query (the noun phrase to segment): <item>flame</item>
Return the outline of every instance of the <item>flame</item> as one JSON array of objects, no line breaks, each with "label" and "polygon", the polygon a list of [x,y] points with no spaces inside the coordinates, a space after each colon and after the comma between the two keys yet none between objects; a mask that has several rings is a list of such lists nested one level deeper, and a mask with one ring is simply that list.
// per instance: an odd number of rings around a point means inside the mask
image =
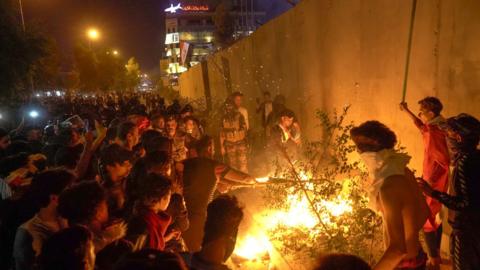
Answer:
[{"label": "flame", "polygon": [[[267,236],[269,231],[273,230],[279,226],[308,230],[313,234],[322,232],[326,225],[328,229],[348,231],[348,228],[335,222],[343,215],[353,212],[352,201],[346,199],[348,195],[350,179],[345,179],[342,191],[337,197],[327,200],[323,200],[317,203],[315,207],[320,213],[320,217],[313,211],[309,201],[305,194],[295,194],[287,195],[286,207],[283,209],[267,209],[255,215],[258,226],[250,229],[244,238],[239,238],[235,252],[236,255],[251,261],[265,257],[266,254],[270,255],[275,247]],[[303,181],[311,180],[311,175],[301,170],[298,176]],[[260,178],[256,178],[257,182],[266,182],[270,179],[267,176]],[[305,186],[309,193],[313,188],[313,183],[307,183]],[[323,226],[317,226],[322,222]]]},{"label": "flame", "polygon": [[257,235],[247,235],[245,238],[241,239],[235,249],[235,254],[243,258],[250,260],[254,260],[258,258],[262,258],[269,255],[273,247],[270,241],[266,235],[262,233],[257,232]]},{"label": "flame", "polygon": [[260,183],[264,183],[269,181],[270,179],[270,177],[258,177],[260,178],[256,178],[256,182]]},{"label": "flame", "polygon": [[288,195],[287,200],[288,205],[289,205],[288,209],[282,210],[276,210],[266,211],[264,219],[264,223],[267,229],[272,229],[280,225],[291,227],[298,227],[313,228],[318,224],[318,220],[315,215],[310,208],[308,200],[305,196],[292,195]]}]

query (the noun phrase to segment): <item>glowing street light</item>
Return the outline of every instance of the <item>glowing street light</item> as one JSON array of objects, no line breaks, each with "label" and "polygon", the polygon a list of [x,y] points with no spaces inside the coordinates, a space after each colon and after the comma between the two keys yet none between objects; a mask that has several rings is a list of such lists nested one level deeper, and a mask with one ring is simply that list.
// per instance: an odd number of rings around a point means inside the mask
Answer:
[{"label": "glowing street light", "polygon": [[100,35],[99,31],[97,29],[93,28],[89,28],[87,31],[87,37],[91,40],[95,40],[99,39]]},{"label": "glowing street light", "polygon": [[29,112],[29,115],[30,117],[35,119],[36,118],[40,115],[39,114],[37,111],[33,110]]},{"label": "glowing street light", "polygon": [[112,54],[113,52],[113,55],[118,55],[118,51],[117,50],[113,50]]}]

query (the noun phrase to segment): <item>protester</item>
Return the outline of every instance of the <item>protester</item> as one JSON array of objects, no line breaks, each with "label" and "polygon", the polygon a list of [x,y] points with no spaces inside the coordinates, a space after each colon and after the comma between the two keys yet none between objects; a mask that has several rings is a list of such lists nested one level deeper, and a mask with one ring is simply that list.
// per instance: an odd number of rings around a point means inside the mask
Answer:
[{"label": "protester", "polygon": [[248,110],[244,107],[243,106],[243,99],[244,95],[240,92],[237,91],[237,92],[232,93],[231,98],[234,104],[237,111],[241,113],[244,118],[247,132],[250,128],[249,121]]},{"label": "protester", "polygon": [[73,226],[60,231],[53,235],[45,242],[39,261],[39,269],[42,270],[93,270],[95,265],[95,257],[93,239],[92,233],[86,228],[82,226]]},{"label": "protester", "polygon": [[138,128],[135,123],[134,123],[128,121],[121,123],[117,128],[117,144],[118,144],[126,149],[130,151],[131,151],[135,150],[133,149],[139,142],[140,137]]},{"label": "protester", "polygon": [[110,215],[114,217],[122,217],[126,198],[126,184],[127,178],[132,168],[130,161],[133,155],[132,152],[116,144],[112,144],[104,148],[101,153],[99,163],[100,182],[107,193],[108,206]]},{"label": "protester", "polygon": [[197,252],[188,254],[184,254],[184,258],[187,265],[193,269],[202,270],[208,270],[231,269],[224,264],[229,258],[234,251],[238,232],[238,228],[243,218],[243,210],[235,196],[221,195],[208,204],[207,213],[201,249]]},{"label": "protester", "polygon": [[231,187],[237,185],[250,185],[256,182],[251,176],[231,168],[213,159],[214,153],[214,146],[212,138],[206,136],[196,143],[196,150],[199,156],[188,160],[184,161],[183,193],[185,200],[189,217],[190,225],[189,229],[183,234],[184,239],[190,251],[199,251],[203,235],[203,228],[205,221],[208,203],[212,200],[214,195],[217,190],[223,192],[227,191]]},{"label": "protester", "polygon": [[165,212],[170,202],[172,182],[164,176],[153,174],[149,174],[146,180],[142,182],[141,193],[135,204],[134,214],[133,218],[129,221],[127,234],[125,239],[132,243],[135,251],[140,250],[145,247],[164,251],[166,243],[171,239],[179,237],[179,231],[173,231],[167,234],[167,229],[173,219]]},{"label": "protester", "polygon": [[18,228],[16,233],[13,254],[16,270],[31,269],[34,267],[36,259],[41,252],[44,241],[54,233],[66,227],[66,223],[59,215],[57,210],[59,194],[74,181],[75,176],[67,171],[59,169],[42,172],[34,177],[30,189],[33,197],[32,202],[40,208],[34,217],[24,223]]},{"label": "protester", "polygon": [[[412,119],[422,134],[424,143],[423,178],[436,190],[440,192],[447,192],[448,187],[449,169],[450,158],[444,132],[439,127],[446,121],[441,115],[443,105],[436,97],[428,97],[419,101],[420,109],[419,118],[408,108],[407,103],[401,103],[401,110],[405,111]],[[430,269],[439,269],[441,262],[440,253],[441,225],[439,215],[441,208],[441,203],[431,197],[427,197],[426,200],[430,210],[430,215],[423,229],[425,242],[429,259],[428,265]]]},{"label": "protester", "polygon": [[166,119],[166,136],[172,140],[172,157],[175,162],[181,162],[187,158],[187,150],[185,142],[185,134],[178,129],[178,123],[177,119],[175,115],[169,115]]},{"label": "protester", "polygon": [[477,148],[480,138],[480,122],[475,118],[467,114],[462,114],[448,119],[445,128],[449,144],[453,157],[453,162],[454,168],[452,180],[452,190],[451,195],[434,189],[426,180],[420,179],[419,183],[426,195],[437,200],[451,210],[449,217],[449,222],[452,226],[453,230],[450,236],[450,251],[453,262],[453,269],[457,270],[470,269],[480,269],[480,221],[480,169],[480,152]]},{"label": "protester", "polygon": [[59,199],[58,211],[63,218],[67,219],[69,226],[78,225],[84,226],[90,230],[94,236],[93,240],[96,253],[112,242],[121,238],[125,235],[126,227],[125,223],[120,220],[111,220],[109,223],[109,217],[106,193],[99,183],[93,182],[83,182],[75,185],[61,193]]},{"label": "protester", "polygon": [[162,114],[158,113],[154,115],[153,114],[151,121],[152,129],[157,131],[161,133],[164,133],[165,131],[165,116]]},{"label": "protester", "polygon": [[260,114],[261,120],[261,124],[264,130],[263,133],[263,142],[265,145],[266,141],[266,137],[267,139],[270,135],[270,130],[268,125],[268,121],[273,111],[273,105],[270,92],[266,91],[263,94],[263,99],[262,103],[259,99],[255,100],[257,101],[257,111],[256,109],[257,114]]},{"label": "protester", "polygon": [[418,269],[425,266],[426,260],[419,241],[419,231],[425,223],[429,214],[428,207],[422,194],[415,181],[414,174],[406,167],[410,160],[410,156],[394,151],[397,140],[393,131],[378,121],[368,121],[352,129],[350,133],[360,155],[368,169],[369,175],[372,181],[369,187],[369,199],[372,209],[381,213],[385,230],[384,242],[386,246],[386,250],[374,269]]}]

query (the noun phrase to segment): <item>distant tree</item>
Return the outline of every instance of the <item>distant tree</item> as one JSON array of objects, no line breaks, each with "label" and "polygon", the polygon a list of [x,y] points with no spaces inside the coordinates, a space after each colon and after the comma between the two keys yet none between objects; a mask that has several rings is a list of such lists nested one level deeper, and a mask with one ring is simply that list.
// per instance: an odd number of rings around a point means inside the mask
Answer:
[{"label": "distant tree", "polygon": [[15,95],[26,94],[31,90],[30,79],[33,74],[33,70],[34,64],[44,57],[48,55],[47,40],[44,35],[28,25],[25,32],[23,30],[17,16],[17,10],[14,5],[14,1],[1,0],[0,3],[0,79],[0,94],[4,97],[10,97]]},{"label": "distant tree", "polygon": [[56,42],[53,38],[46,38],[45,41],[44,52],[45,54],[40,58],[35,61],[32,66],[32,78],[36,89],[50,89],[59,86],[61,81],[60,76],[60,56]]},{"label": "distant tree", "polygon": [[128,61],[125,67],[126,69],[126,90],[130,91],[134,91],[135,87],[140,83],[140,67],[135,58],[131,57]]},{"label": "distant tree", "polygon": [[60,86],[68,90],[73,90],[78,89],[80,84],[79,73],[75,70],[72,71],[62,74],[60,82]]},{"label": "distant tree", "polygon": [[125,85],[126,69],[120,57],[112,54],[108,50],[107,52],[98,54],[98,68],[97,66],[98,73],[99,85],[99,89],[103,91],[116,90],[122,90],[126,87]]},{"label": "distant tree", "polygon": [[215,42],[218,47],[226,47],[230,45],[233,41],[234,27],[234,22],[232,17],[230,14],[230,10],[227,4],[222,2],[223,3],[218,4],[213,15],[213,19],[215,27]]},{"label": "distant tree", "polygon": [[99,82],[98,61],[96,57],[94,52],[88,47],[84,44],[79,43],[75,46],[74,51],[74,59],[75,63],[74,70],[78,73],[79,77],[79,89],[86,91],[95,91],[99,90]]}]

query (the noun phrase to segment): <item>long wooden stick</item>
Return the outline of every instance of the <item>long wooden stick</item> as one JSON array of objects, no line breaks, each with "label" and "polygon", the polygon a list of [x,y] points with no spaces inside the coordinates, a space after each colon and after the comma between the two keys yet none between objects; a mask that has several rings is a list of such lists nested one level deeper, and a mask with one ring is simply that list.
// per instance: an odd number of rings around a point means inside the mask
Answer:
[{"label": "long wooden stick", "polygon": [[411,50],[412,38],[414,25],[416,10],[417,0],[413,0],[412,5],[411,15],[410,22],[409,32],[407,48],[406,63],[404,76],[403,85],[402,98],[402,102],[405,102],[406,97],[407,87],[409,68]]}]

